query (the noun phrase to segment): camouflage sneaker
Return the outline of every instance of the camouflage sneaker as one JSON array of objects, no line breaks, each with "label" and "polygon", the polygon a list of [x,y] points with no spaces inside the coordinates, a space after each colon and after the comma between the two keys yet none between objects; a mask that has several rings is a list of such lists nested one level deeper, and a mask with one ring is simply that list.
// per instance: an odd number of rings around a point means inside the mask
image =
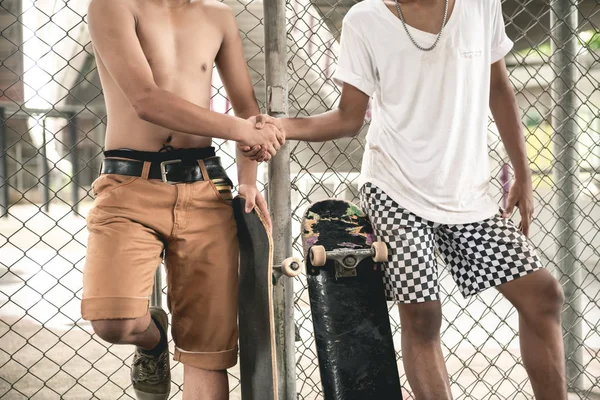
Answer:
[{"label": "camouflage sneaker", "polygon": [[[157,357],[144,354],[136,347],[131,370],[131,379],[137,400],[164,400],[168,399],[171,383],[169,356],[170,356],[168,347]],[[151,315],[158,321],[166,334],[168,327],[168,319],[167,315],[161,308],[151,307],[150,310]]]}]

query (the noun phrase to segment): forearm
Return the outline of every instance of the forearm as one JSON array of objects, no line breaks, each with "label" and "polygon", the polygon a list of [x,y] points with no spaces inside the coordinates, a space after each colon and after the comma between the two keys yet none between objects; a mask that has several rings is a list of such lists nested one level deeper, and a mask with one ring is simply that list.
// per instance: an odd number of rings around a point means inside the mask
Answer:
[{"label": "forearm", "polygon": [[490,96],[490,108],[500,135],[512,164],[517,179],[530,179],[531,173],[527,156],[525,139],[523,134],[519,111],[515,95],[512,88],[508,84],[497,88],[492,89]]},{"label": "forearm", "polygon": [[140,118],[151,123],[173,130],[193,135],[237,141],[241,140],[244,125],[252,125],[249,121],[239,118],[215,112],[196,105],[168,91],[158,88],[151,90],[132,105]]},{"label": "forearm", "polygon": [[316,142],[328,141],[344,137],[350,137],[356,135],[361,127],[365,116],[347,116],[340,108],[321,114],[313,116],[300,118],[284,118],[282,121],[286,134],[286,139]]},{"label": "forearm", "polygon": [[[238,146],[236,146],[236,160],[238,172],[238,176],[239,184],[255,185],[257,178],[257,169],[258,163],[243,155]],[[238,114],[240,118],[246,119],[259,114],[260,112],[258,105],[254,105],[247,109],[243,110]]]}]

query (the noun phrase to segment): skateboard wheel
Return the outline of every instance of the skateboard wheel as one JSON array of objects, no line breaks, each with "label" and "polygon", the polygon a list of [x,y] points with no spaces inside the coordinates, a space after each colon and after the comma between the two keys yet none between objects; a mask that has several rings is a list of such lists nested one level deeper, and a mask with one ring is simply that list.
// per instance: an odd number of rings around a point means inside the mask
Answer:
[{"label": "skateboard wheel", "polygon": [[288,258],[283,261],[282,266],[282,273],[287,276],[289,277],[293,277],[297,276],[301,273],[302,269],[302,267],[301,269],[302,263],[299,259],[295,258]]},{"label": "skateboard wheel", "polygon": [[388,250],[387,246],[385,242],[374,242],[372,245],[372,249],[374,254],[372,259],[376,262],[386,262],[388,259]]},{"label": "skateboard wheel", "polygon": [[326,261],[326,251],[324,246],[316,245],[317,246],[312,246],[310,249],[310,257],[311,263],[313,266],[320,267],[325,265]]}]

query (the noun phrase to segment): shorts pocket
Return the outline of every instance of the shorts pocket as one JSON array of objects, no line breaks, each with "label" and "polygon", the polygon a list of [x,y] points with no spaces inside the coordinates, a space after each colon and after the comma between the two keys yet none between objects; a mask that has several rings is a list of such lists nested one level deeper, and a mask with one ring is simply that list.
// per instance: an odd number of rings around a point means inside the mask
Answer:
[{"label": "shorts pocket", "polygon": [[94,196],[97,197],[103,194],[105,194],[121,187],[128,185],[132,183],[140,177],[134,176],[129,176],[113,174],[103,174],[98,177],[91,185]]}]

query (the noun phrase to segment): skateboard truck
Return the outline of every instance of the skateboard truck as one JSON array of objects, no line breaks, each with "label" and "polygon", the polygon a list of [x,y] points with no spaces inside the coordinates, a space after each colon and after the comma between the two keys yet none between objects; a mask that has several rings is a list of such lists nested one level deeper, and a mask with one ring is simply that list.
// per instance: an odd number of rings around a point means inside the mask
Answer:
[{"label": "skateboard truck", "polygon": [[360,262],[366,258],[371,257],[375,263],[388,261],[388,250],[387,245],[383,242],[374,242],[369,249],[357,249],[345,248],[326,251],[324,246],[317,245],[310,248],[310,256],[311,264],[316,267],[323,267],[329,259],[334,261],[336,278],[340,278],[353,277],[357,276],[357,272],[356,268]]}]

